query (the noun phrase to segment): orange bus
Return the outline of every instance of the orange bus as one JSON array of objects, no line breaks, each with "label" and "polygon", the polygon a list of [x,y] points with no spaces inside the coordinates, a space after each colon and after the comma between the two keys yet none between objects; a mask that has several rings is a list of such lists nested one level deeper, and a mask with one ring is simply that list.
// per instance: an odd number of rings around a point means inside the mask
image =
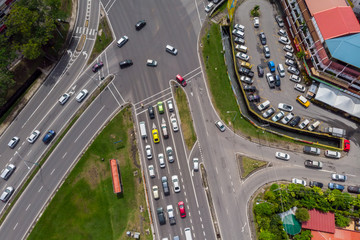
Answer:
[{"label": "orange bus", "polygon": [[115,194],[118,194],[122,192],[121,181],[120,173],[118,167],[117,160],[113,159],[109,161],[111,162],[110,163],[112,176],[113,188],[113,190]]}]

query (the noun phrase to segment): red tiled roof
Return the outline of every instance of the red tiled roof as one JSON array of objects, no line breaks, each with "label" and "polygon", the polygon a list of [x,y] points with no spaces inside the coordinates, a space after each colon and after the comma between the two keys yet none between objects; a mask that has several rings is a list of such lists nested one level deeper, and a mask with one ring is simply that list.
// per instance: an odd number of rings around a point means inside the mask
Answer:
[{"label": "red tiled roof", "polygon": [[314,236],[310,239],[315,240],[360,240],[360,232],[350,231],[351,230],[340,229],[336,228],[334,234],[330,233],[321,232],[317,231],[311,231],[312,236]]},{"label": "red tiled roof", "polygon": [[336,7],[331,9],[326,10],[314,14],[315,19],[324,40],[328,40],[329,39],[346,35],[360,32],[360,25],[351,7]]},{"label": "red tiled roof", "polygon": [[310,220],[306,222],[302,223],[302,228],[324,232],[333,233],[335,232],[335,218],[334,213],[329,212],[327,213],[323,213],[313,209],[314,210],[309,210]]},{"label": "red tiled roof", "polygon": [[318,12],[319,12],[336,7],[341,6],[348,6],[345,1],[346,0],[305,0],[307,6],[311,14],[312,15],[313,15]]}]

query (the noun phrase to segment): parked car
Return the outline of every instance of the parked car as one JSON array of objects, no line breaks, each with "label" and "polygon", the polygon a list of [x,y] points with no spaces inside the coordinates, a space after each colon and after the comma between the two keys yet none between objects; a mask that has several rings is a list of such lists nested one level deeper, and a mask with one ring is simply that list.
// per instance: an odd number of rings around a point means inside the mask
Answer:
[{"label": "parked car", "polygon": [[278,112],[276,115],[275,114],[272,118],[272,121],[277,122],[278,121],[285,115],[283,111]]},{"label": "parked car", "polygon": [[271,54],[270,56],[270,50],[268,46],[266,44],[263,49],[263,50],[265,57],[266,58],[270,58]]},{"label": "parked car", "polygon": [[286,30],[282,29],[281,28],[278,32],[278,35],[282,36],[287,37],[287,33]]},{"label": "parked car", "polygon": [[310,187],[317,187],[322,188],[323,187],[323,183],[315,181],[310,181],[309,184]]},{"label": "parked car", "polygon": [[323,167],[323,163],[321,161],[309,160],[305,160],[304,163],[305,167],[318,169],[322,169]]},{"label": "parked car", "polygon": [[315,147],[308,146],[304,146],[303,151],[305,153],[315,155],[320,155],[320,149]]},{"label": "parked car", "polygon": [[289,125],[292,127],[294,127],[298,125],[301,119],[299,116],[295,116],[290,122]]},{"label": "parked car", "polygon": [[286,59],[285,62],[286,65],[290,66],[297,67],[297,63],[295,61],[288,59]]},{"label": "parked car", "polygon": [[214,8],[215,4],[212,2],[210,2],[205,8],[205,12],[208,13]]},{"label": "parked car", "polygon": [[282,160],[289,161],[290,159],[290,155],[286,153],[278,152],[276,152],[275,155],[275,157]]},{"label": "parked car", "polygon": [[329,158],[333,158],[338,159],[341,157],[341,153],[337,151],[327,150],[325,150],[324,155]]},{"label": "parked car", "polygon": [[267,100],[262,103],[258,105],[258,109],[259,111],[263,111],[264,110],[270,106],[270,102],[271,101]]},{"label": "parked car", "polygon": [[299,124],[299,128],[302,129],[304,129],[310,122],[310,120],[306,119],[304,120]]},{"label": "parked car", "polygon": [[248,101],[251,102],[259,102],[260,100],[260,96],[255,94],[249,94],[248,97]]},{"label": "parked car", "polygon": [[278,14],[275,18],[278,25],[278,26],[282,28],[283,26],[284,28],[284,24],[281,16],[279,15]]},{"label": "parked car", "polygon": [[220,121],[216,121],[215,124],[218,129],[222,132],[226,131],[224,130],[226,129],[224,124]]},{"label": "parked car", "polygon": [[278,106],[279,109],[284,111],[291,112],[293,110],[293,106],[292,106],[288,104],[283,103],[279,103]]},{"label": "parked car", "polygon": [[281,85],[281,83],[280,76],[276,74],[275,77],[275,86],[280,87]]},{"label": "parked car", "polygon": [[292,113],[290,113],[286,115],[281,121],[284,125],[285,124],[289,123],[289,122],[294,116],[294,114]]},{"label": "parked car", "polygon": [[298,76],[294,74],[290,76],[289,80],[290,80],[297,83],[301,82],[301,78]]},{"label": "parked car", "polygon": [[[253,65],[249,63],[244,61],[240,61],[240,66],[243,67],[244,67],[250,70],[251,68],[252,70],[252,67]],[[249,73],[246,74],[250,77],[254,77],[253,76],[253,73],[252,76],[250,76],[250,72],[253,72],[251,71],[249,71]]]},{"label": "parked car", "polygon": [[275,113],[275,109],[271,107],[272,108],[270,108],[264,112],[262,116],[265,118],[267,118],[274,114]]},{"label": "parked car", "polygon": [[336,189],[342,191],[346,188],[342,185],[330,182],[328,185],[328,188],[332,190]]},{"label": "parked car", "polygon": [[244,45],[245,44],[245,40],[244,39],[239,37],[235,37],[234,42],[238,44]]},{"label": "parked car", "polygon": [[243,85],[244,91],[249,92],[256,92],[256,87],[254,86],[249,85],[245,85],[244,87]]},{"label": "parked car", "polygon": [[296,97],[297,102],[298,102],[306,108],[308,108],[310,106],[310,102],[303,96],[302,95],[298,95],[297,99]]},{"label": "parked car", "polygon": [[259,17],[254,17],[254,27],[257,28],[259,27]]},{"label": "parked car", "polygon": [[258,65],[257,68],[258,73],[258,77],[263,77],[264,75],[264,70],[262,66],[263,65]]},{"label": "parked car", "polygon": [[95,72],[96,72],[104,66],[102,65],[104,65],[102,61],[99,62],[98,62],[92,67],[92,71]]},{"label": "parked car", "polygon": [[287,70],[289,71],[287,72],[297,75],[301,74],[300,73],[298,69],[292,66],[289,66]]},{"label": "parked car", "polygon": [[145,20],[141,20],[137,22],[135,26],[135,28],[138,32],[139,31],[146,25],[146,21]]},{"label": "parked car", "polygon": [[241,81],[248,84],[252,84],[253,82],[253,80],[249,77],[245,76],[241,76],[240,78],[240,82]]},{"label": "parked car", "polygon": [[285,36],[280,36],[278,41],[283,44],[286,45],[290,44],[290,40]]},{"label": "parked car", "polygon": [[304,186],[306,186],[306,181],[304,180],[299,179],[295,178],[292,178],[292,183],[296,184],[300,184]]},{"label": "parked car", "polygon": [[245,35],[243,31],[236,29],[235,28],[232,32],[233,35],[240,38],[244,38],[244,34]]},{"label": "parked car", "polygon": [[331,179],[337,181],[345,182],[347,180],[347,176],[346,175],[338,174],[334,173],[336,174],[331,174]]},{"label": "parked car", "polygon": [[266,76],[267,81],[270,88],[275,88],[275,81],[274,77],[271,73],[267,73]]},{"label": "parked car", "polygon": [[247,62],[248,60],[249,62],[249,56],[248,55],[244,53],[238,52],[236,55],[236,57],[242,60]]},{"label": "parked car", "polygon": [[350,141],[346,139],[344,139],[344,145],[343,143],[344,148],[343,151],[348,152],[349,152],[350,148]]},{"label": "parked car", "polygon": [[262,45],[266,45],[266,37],[264,32],[260,32],[259,37],[260,41]]},{"label": "parked car", "polygon": [[283,51],[284,50],[287,52],[293,53],[294,51],[293,47],[290,45],[286,45],[283,47]]},{"label": "parked car", "polygon": [[163,114],[164,112],[164,103],[161,101],[160,100],[157,104],[158,109],[159,113],[159,114]]},{"label": "parked car", "polygon": [[[353,193],[360,194],[360,187],[356,186],[348,186],[347,188],[348,192]],[[359,225],[358,223],[357,225]]]},{"label": "parked car", "polygon": [[234,30],[235,29],[239,30],[243,32],[245,31],[245,26],[244,26],[240,24],[235,24],[234,26]]},{"label": "parked car", "polygon": [[169,112],[173,112],[174,110],[174,108],[172,100],[169,100],[167,101],[168,107]]},{"label": "parked car", "polygon": [[304,93],[306,89],[305,86],[304,86],[300,84],[295,84],[294,87],[294,89],[300,92]]},{"label": "parked car", "polygon": [[16,137],[14,137],[9,141],[8,145],[11,149],[15,148],[15,147],[18,143],[20,139],[21,138],[14,136]]},{"label": "parked car", "polygon": [[286,51],[285,56],[286,59],[295,60],[294,54],[289,52],[287,52]]},{"label": "parked car", "polygon": [[242,66],[240,66],[238,70],[238,72],[242,75],[248,76],[248,77],[252,78],[254,76],[254,72],[249,69]]},{"label": "parked car", "polygon": [[275,72],[275,65],[273,61],[269,61],[268,64],[268,65],[270,72]]}]

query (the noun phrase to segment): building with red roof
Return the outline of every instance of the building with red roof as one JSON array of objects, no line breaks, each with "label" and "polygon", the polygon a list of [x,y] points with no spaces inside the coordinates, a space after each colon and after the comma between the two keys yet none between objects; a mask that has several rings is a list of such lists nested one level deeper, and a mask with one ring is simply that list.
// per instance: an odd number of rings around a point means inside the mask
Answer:
[{"label": "building with red roof", "polygon": [[312,237],[311,239],[314,240],[360,240],[360,232],[353,231],[349,230],[335,228],[335,233],[328,233],[316,231],[311,231]]},{"label": "building with red roof", "polygon": [[335,231],[335,218],[334,213],[329,212],[325,213],[323,213],[317,210],[313,209],[308,211],[310,216],[310,217],[309,221],[305,222],[302,223],[302,228],[305,229],[313,230],[318,231],[330,233],[334,233]]}]

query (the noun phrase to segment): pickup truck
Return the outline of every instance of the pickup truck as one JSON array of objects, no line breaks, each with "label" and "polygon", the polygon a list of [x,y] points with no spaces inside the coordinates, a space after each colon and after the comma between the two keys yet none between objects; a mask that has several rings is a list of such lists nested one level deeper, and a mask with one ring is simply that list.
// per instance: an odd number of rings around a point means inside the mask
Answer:
[{"label": "pickup truck", "polygon": [[304,146],[303,152],[309,154],[316,155],[320,155],[320,149],[318,148],[308,146]]},{"label": "pickup truck", "polygon": [[307,160],[305,160],[304,164],[306,167],[313,168],[322,169],[323,165],[323,163],[319,161]]}]

